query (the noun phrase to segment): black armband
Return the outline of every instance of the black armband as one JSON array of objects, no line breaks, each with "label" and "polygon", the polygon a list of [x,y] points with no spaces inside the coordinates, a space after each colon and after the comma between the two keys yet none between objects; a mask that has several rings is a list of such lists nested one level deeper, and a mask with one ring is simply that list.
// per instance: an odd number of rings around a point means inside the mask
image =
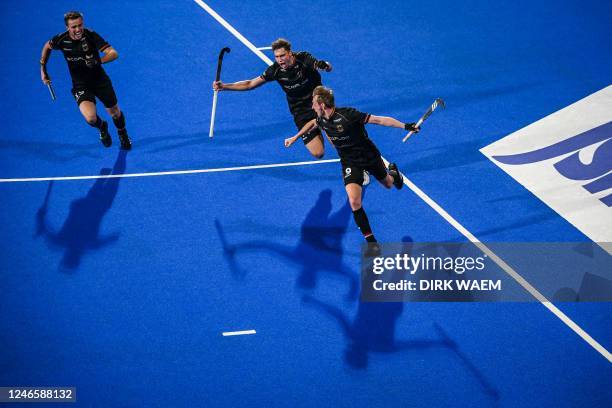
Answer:
[{"label": "black armband", "polygon": [[329,63],[325,61],[321,60],[320,60],[315,63],[315,66],[317,69],[326,70],[329,68]]},{"label": "black armband", "polygon": [[415,131],[417,128],[416,123],[405,123],[404,125],[404,129],[408,131]]}]

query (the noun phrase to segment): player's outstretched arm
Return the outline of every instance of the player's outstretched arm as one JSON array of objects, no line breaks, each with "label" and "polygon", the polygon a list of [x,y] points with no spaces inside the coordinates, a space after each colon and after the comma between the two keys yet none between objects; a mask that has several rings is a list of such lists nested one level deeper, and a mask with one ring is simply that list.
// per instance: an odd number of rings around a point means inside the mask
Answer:
[{"label": "player's outstretched arm", "polygon": [[46,70],[46,65],[50,55],[52,51],[52,49],[48,41],[44,45],[41,52],[40,67],[41,77],[41,81],[46,84],[50,83],[51,80]]},{"label": "player's outstretched arm", "polygon": [[103,52],[104,54],[101,59],[101,63],[103,64],[108,63],[117,59],[119,55],[118,56],[118,52],[112,47],[110,46],[106,48],[105,48]]},{"label": "player's outstretched arm", "polygon": [[252,79],[231,83],[224,83],[221,81],[217,81],[213,82],[213,90],[218,91],[224,90],[237,91],[247,91],[258,87],[262,85],[266,82],[263,78],[257,77]]},{"label": "player's outstretched arm", "polygon": [[328,72],[332,71],[332,66],[330,62],[316,59],[314,56],[307,52],[301,52],[303,53],[298,53],[303,57],[306,64],[310,66],[311,65],[316,69]]},{"label": "player's outstretched arm", "polygon": [[406,130],[411,131],[418,132],[420,129],[420,127],[417,127],[415,123],[404,123],[392,117],[371,115],[370,116],[367,123],[375,124],[389,127],[402,128]]},{"label": "player's outstretched arm", "polygon": [[309,132],[316,127],[316,119],[312,119],[311,121],[307,122],[304,126],[295,136],[288,138],[285,139],[284,143],[285,147],[289,147],[299,139],[300,137]]}]

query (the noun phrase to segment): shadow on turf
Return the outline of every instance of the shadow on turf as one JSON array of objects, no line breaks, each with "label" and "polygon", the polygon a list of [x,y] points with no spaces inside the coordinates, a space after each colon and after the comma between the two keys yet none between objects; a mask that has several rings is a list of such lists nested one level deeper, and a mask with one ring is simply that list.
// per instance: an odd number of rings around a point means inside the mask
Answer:
[{"label": "shadow on turf", "polygon": [[[300,240],[295,247],[262,240],[255,240],[231,245],[219,220],[215,220],[215,224],[225,257],[235,277],[242,278],[246,273],[239,265],[236,258],[238,253],[252,251],[265,251],[281,257],[302,267],[296,282],[297,288],[310,290],[316,287],[317,278],[320,273],[338,273],[349,280],[350,288],[345,297],[350,300],[357,300],[358,292],[358,279],[344,263],[343,258],[342,240],[350,220],[351,210],[347,203],[332,215],[331,190],[322,190],[315,204],[308,213],[301,227]],[[352,369],[367,369],[370,354],[376,353],[394,353],[406,350],[420,350],[438,348],[451,350],[459,359],[464,367],[477,379],[484,393],[497,402],[500,394],[461,350],[456,343],[438,324],[433,325],[438,335],[437,339],[414,339],[396,340],[395,335],[397,323],[404,309],[404,302],[359,302],[356,315],[352,318],[338,307],[321,301],[306,292],[302,297],[303,304],[319,310],[338,322],[347,344],[344,353],[344,361]],[[404,237],[403,242],[412,242],[411,237]]]},{"label": "shadow on turf", "polygon": [[[441,340],[420,339],[404,341],[397,341],[396,336],[397,322],[404,309],[404,302],[359,302],[355,316],[351,318],[348,313],[344,313],[340,308],[330,303],[326,303],[317,299],[310,295],[304,295],[302,299],[303,303],[322,312],[337,322],[346,340],[346,347],[344,353],[344,362],[353,369],[367,369],[370,353],[394,353],[406,349],[424,349],[436,347],[450,347],[451,345]],[[404,237],[403,242],[412,242],[411,237]]]},{"label": "shadow on turf", "polygon": [[287,261],[296,264],[300,269],[296,284],[299,289],[310,290],[316,287],[319,275],[323,273],[340,275],[348,280],[349,288],[345,296],[349,300],[356,300],[358,293],[358,278],[344,260],[344,250],[342,246],[342,241],[347,230],[352,214],[348,201],[337,211],[332,214],[331,190],[325,189],[319,193],[316,203],[309,211],[301,226],[299,242],[294,246],[281,244],[266,240],[255,240],[234,244],[230,244],[227,239],[223,228],[219,220],[215,220],[215,225],[221,242],[223,246],[224,255],[234,276],[240,278],[247,273],[237,264],[236,255],[242,252],[253,252],[264,251],[280,257]]},{"label": "shadow on turf", "polygon": [[[438,348],[451,350],[461,363],[478,381],[484,393],[495,401],[500,400],[499,392],[489,382],[480,371],[460,349],[456,342],[447,334],[439,324],[433,323],[438,339],[421,338],[398,340],[396,336],[397,323],[403,312],[405,302],[358,302],[356,315],[352,318],[338,307],[321,301],[307,294],[301,298],[305,305],[318,309],[333,319],[337,321],[346,340],[346,345],[343,358],[346,364],[352,369],[367,369],[370,355],[376,353],[386,354],[395,353],[407,350],[421,350]],[[408,243],[414,242],[410,236],[404,236],[401,242]],[[469,299],[452,299],[452,301],[465,301]]]},{"label": "shadow on turf", "polygon": [[[116,233],[100,237],[100,228],[103,218],[110,209],[116,196],[121,178],[98,178],[84,197],[72,201],[70,205],[70,211],[60,230],[56,232],[49,224],[47,216],[53,185],[53,180],[49,184],[44,202],[37,212],[36,217],[37,230],[35,236],[43,236],[50,247],[64,252],[60,265],[60,269],[69,272],[77,271],[85,252],[98,250],[117,241],[120,236]],[[119,174],[125,174],[127,152],[121,150],[112,169],[104,168],[100,170],[100,175]]]}]

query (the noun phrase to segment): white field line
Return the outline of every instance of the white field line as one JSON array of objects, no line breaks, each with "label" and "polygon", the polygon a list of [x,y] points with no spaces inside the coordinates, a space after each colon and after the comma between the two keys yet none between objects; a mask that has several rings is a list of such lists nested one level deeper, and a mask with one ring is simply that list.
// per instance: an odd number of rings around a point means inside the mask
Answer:
[{"label": "white field line", "polygon": [[245,45],[265,62],[269,65],[272,65],[273,62],[254,45],[241,34],[234,28],[224,19],[218,14],[209,6],[204,2],[200,0],[194,0],[197,4],[207,12],[224,27],[229,31]]},{"label": "white field line", "polygon": [[[482,251],[536,299],[597,351],[612,364],[612,357],[611,353],[559,309],[526,280],[515,270],[483,243],[479,241],[476,237],[445,210],[404,175],[403,176],[404,184],[414,192],[419,197],[458,231]],[[388,165],[388,160],[384,159],[386,165]]]},{"label": "white field line", "polygon": [[[554,305],[519,274],[464,227],[447,212],[404,175],[403,178],[404,182],[410,189],[456,229],[470,241],[474,243],[526,290],[585,341],[612,364],[612,354]],[[222,18],[204,2],[200,0],[193,0],[198,4],[249,48],[265,62],[271,65],[273,62],[257,49],[241,34]],[[383,158],[383,159],[388,166],[388,161]]]},{"label": "white field line", "polygon": [[243,331],[238,331],[228,332],[224,332],[221,334],[225,337],[230,336],[249,335],[252,334],[256,334],[256,331],[254,330],[247,330]]},{"label": "white field line", "polygon": [[142,173],[119,174],[84,176],[47,177],[33,178],[22,178],[0,179],[0,183],[23,182],[53,181],[74,180],[102,179],[115,178],[151,177],[156,176],[181,175],[187,174],[210,173],[249,170],[272,168],[322,164],[334,162],[338,162],[340,159],[329,159],[325,160],[318,160],[299,162],[280,163],[274,164],[257,165],[234,167],[188,170]]}]

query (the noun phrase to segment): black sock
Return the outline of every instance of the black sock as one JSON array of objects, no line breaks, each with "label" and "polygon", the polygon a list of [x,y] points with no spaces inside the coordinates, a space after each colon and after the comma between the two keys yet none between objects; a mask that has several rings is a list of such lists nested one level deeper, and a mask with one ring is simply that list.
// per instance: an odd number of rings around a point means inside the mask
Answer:
[{"label": "black sock", "polygon": [[370,226],[368,218],[365,212],[362,207],[357,210],[353,211],[354,220],[367,241],[370,242],[376,242]]},{"label": "black sock", "polygon": [[103,123],[104,123],[101,118],[97,115],[96,118],[96,122],[93,124],[92,124],[88,122],[89,125],[96,128],[100,129],[101,128]]},{"label": "black sock", "polygon": [[125,131],[126,124],[125,121],[125,117],[123,113],[124,112],[120,112],[120,116],[117,118],[113,118],[113,122],[116,128],[120,131]]}]

